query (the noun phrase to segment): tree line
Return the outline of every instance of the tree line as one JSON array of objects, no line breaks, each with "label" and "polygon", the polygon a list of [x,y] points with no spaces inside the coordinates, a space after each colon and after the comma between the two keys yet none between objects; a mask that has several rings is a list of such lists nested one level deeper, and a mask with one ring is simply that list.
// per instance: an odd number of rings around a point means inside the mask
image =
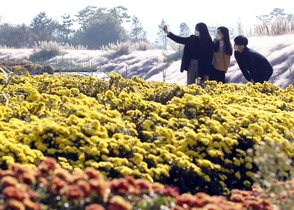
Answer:
[{"label": "tree line", "polygon": [[[32,48],[36,43],[46,41],[54,41],[61,45],[61,46],[66,44],[87,46],[88,49],[99,49],[100,47],[109,43],[129,41],[134,42],[143,41],[147,41],[146,34],[138,17],[134,16],[132,17],[127,14],[127,10],[125,7],[119,6],[110,9],[104,8],[98,8],[94,6],[88,6],[84,9],[79,11],[74,18],[66,14],[61,17],[61,23],[49,17],[45,12],[41,12],[35,16],[29,25],[22,24],[20,25],[13,25],[6,23],[0,24],[0,46],[5,46],[13,48]],[[124,22],[131,22],[131,31],[127,32],[123,25]],[[78,26],[77,29],[73,29],[73,26]]]},{"label": "tree line", "polygon": [[[126,8],[122,6],[118,6],[110,9],[93,6],[87,6],[86,8],[79,11],[74,18],[66,14],[62,16],[60,22],[49,17],[45,12],[41,12],[34,17],[30,24],[12,25],[8,23],[4,23],[0,24],[0,46],[4,46],[12,48],[33,48],[37,43],[46,41],[47,42],[52,41],[56,42],[61,46],[65,45],[84,46],[88,49],[98,49],[111,43],[124,42],[134,42],[144,41],[149,43],[146,37],[146,34],[138,17],[129,15]],[[284,9],[276,8],[268,15],[256,16],[257,20],[263,21],[268,26],[273,19],[284,18],[292,21],[290,25],[292,30],[293,26],[293,15],[284,13]],[[168,40],[162,29],[163,25],[168,25],[163,18],[158,27],[157,39],[154,44],[156,48],[162,49],[166,49],[169,44]],[[181,23],[179,27],[179,36],[189,36],[191,31],[186,23]],[[229,27],[231,36],[238,34],[243,34],[242,23],[238,19],[237,26],[237,30]],[[254,27],[254,32],[250,32],[251,36],[253,33],[260,34],[260,24]],[[131,30],[127,31],[123,25],[126,22],[131,23]],[[217,26],[209,26],[209,30],[211,34],[215,33]]]}]

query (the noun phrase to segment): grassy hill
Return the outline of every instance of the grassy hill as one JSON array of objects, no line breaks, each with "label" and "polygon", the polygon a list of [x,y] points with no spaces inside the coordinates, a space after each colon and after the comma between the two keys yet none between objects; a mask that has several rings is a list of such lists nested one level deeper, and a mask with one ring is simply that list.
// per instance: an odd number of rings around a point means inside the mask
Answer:
[{"label": "grassy hill", "polygon": [[[186,84],[186,73],[180,73],[180,61],[174,61],[169,65],[164,62],[164,57],[163,53],[172,53],[173,50],[164,51],[160,50],[132,51],[129,55],[124,55],[114,59],[109,59],[104,56],[102,51],[98,50],[64,50],[65,54],[61,56],[57,56],[44,62],[53,65],[59,70],[57,72],[62,71],[69,67],[79,68],[92,67],[92,75],[98,75],[97,72],[113,72],[121,74],[125,78],[130,78],[134,76],[143,78],[147,81],[163,81],[170,83]],[[293,62],[294,64],[294,34],[288,34],[290,35],[249,37],[249,42],[248,47],[257,51],[266,56],[274,68],[274,73],[269,82],[273,83],[282,88],[294,83]],[[0,49],[0,60],[21,61],[28,59],[33,50],[31,49]],[[230,83],[242,84],[247,83],[235,61],[234,56],[231,57],[231,63],[227,75],[227,82]]]}]

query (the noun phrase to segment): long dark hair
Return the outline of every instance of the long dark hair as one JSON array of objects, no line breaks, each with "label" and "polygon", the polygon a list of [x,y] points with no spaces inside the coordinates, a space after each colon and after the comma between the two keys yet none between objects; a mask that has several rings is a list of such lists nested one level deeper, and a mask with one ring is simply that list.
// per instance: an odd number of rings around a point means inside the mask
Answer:
[{"label": "long dark hair", "polygon": [[[220,30],[223,35],[224,44],[225,48],[225,54],[230,55],[232,55],[233,49],[232,51],[232,46],[230,40],[229,31],[227,27],[221,26],[216,29]],[[214,45],[214,52],[218,52],[219,50],[220,43],[219,40],[217,40]]]},{"label": "long dark hair", "polygon": [[204,46],[208,44],[212,43],[212,39],[210,35],[206,24],[202,22],[198,23],[197,23],[195,27],[200,33],[200,43]]}]

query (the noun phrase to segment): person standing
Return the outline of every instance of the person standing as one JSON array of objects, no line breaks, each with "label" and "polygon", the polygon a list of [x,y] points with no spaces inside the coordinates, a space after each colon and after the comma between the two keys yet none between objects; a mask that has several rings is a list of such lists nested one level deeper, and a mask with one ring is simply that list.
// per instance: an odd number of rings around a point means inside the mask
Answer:
[{"label": "person standing", "polygon": [[248,39],[244,36],[240,35],[234,38],[234,47],[235,51],[234,54],[237,62],[245,78],[252,83],[258,83],[256,82],[262,83],[269,80],[273,73],[273,68],[269,61],[262,55],[259,53],[247,47],[248,43]]},{"label": "person standing", "polygon": [[210,35],[206,24],[201,22],[196,24],[195,31],[194,35],[187,37],[181,37],[176,35],[171,32],[169,32],[166,25],[163,27],[163,31],[167,34],[167,37],[180,44],[184,44],[184,49],[181,64],[180,70],[182,73],[185,69],[187,72],[187,85],[193,84],[197,83],[198,76],[201,78],[201,82],[205,81],[209,79],[209,75],[210,67],[212,62],[213,48],[213,42]]},{"label": "person standing", "polygon": [[213,57],[212,66],[209,78],[209,80],[216,80],[214,81],[225,83],[225,74],[227,71],[229,67],[230,61],[231,56],[233,52],[232,47],[230,40],[229,32],[228,28],[227,28],[223,26],[217,28],[217,32],[216,37],[214,41],[214,47],[213,52],[214,50]]}]

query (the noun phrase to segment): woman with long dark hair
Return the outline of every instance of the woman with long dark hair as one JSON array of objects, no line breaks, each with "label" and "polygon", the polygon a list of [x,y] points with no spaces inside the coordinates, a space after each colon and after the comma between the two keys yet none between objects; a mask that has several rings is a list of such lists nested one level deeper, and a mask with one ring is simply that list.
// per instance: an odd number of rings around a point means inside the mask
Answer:
[{"label": "woman with long dark hair", "polygon": [[210,35],[206,24],[201,22],[201,23],[196,24],[195,29],[194,35],[187,37],[182,37],[172,34],[174,33],[169,32],[166,25],[163,27],[163,31],[166,33],[169,38],[178,43],[185,45],[183,53],[181,66],[180,70],[182,73],[185,69],[187,72],[187,85],[198,83],[197,80],[200,76],[201,82],[205,81],[209,79],[209,74],[212,61],[213,49],[213,42]]},{"label": "woman with long dark hair", "polygon": [[225,83],[225,74],[227,71],[229,67],[230,62],[230,58],[233,52],[232,47],[230,40],[229,32],[228,28],[227,28],[223,26],[217,28],[217,32],[216,37],[214,41],[214,47],[213,51],[214,51],[213,55],[212,68],[209,77],[210,80],[216,80],[214,81]]}]

